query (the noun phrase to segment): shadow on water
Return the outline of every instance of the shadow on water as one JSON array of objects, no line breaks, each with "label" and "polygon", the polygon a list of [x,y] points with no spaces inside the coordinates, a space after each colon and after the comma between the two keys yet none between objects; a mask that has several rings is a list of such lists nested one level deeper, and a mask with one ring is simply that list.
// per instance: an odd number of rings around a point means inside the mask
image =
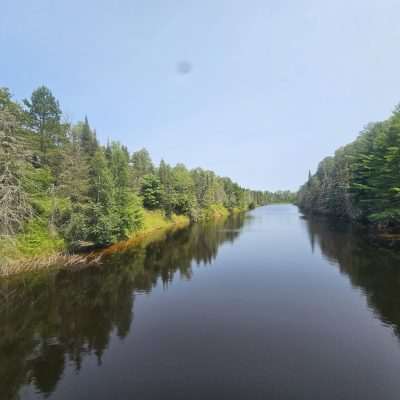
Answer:
[{"label": "shadow on water", "polygon": [[330,262],[338,266],[342,274],[347,275],[353,287],[359,288],[364,293],[369,307],[377,318],[381,320],[385,325],[391,326],[396,335],[400,340],[400,256],[399,252],[376,246],[367,238],[365,233],[350,224],[333,222],[323,218],[306,218],[309,237],[312,250],[319,248],[324,257]]},{"label": "shadow on water", "polygon": [[[287,285],[274,291],[274,278],[279,279],[287,274],[289,279],[301,269],[294,269],[289,271],[279,267],[280,248],[274,253],[274,247],[259,248],[257,241],[268,240],[268,230],[261,229],[263,216],[268,215],[265,221],[273,231],[283,224],[285,235],[271,242],[277,247],[281,244],[285,250],[290,244],[285,241],[297,214],[287,219],[283,208],[267,214],[254,214],[252,220],[243,215],[207,224],[198,224],[186,229],[168,234],[158,241],[135,247],[122,247],[123,251],[111,255],[102,266],[73,272],[64,270],[32,275],[27,275],[0,281],[0,399],[15,399],[27,389],[36,391],[42,397],[57,396],[57,384],[67,377],[71,369],[81,376],[89,369],[92,362],[112,364],[104,355],[113,353],[111,343],[129,338],[134,331],[134,305],[140,293],[149,293],[157,286],[167,288],[175,278],[190,280],[197,265],[210,265],[216,258],[221,245],[237,240],[246,224],[253,224],[252,229],[245,229],[249,234],[243,242],[243,260],[238,260],[239,264],[248,262],[249,255],[257,255],[256,261],[274,260],[277,268],[259,269],[257,273],[264,274],[260,279],[271,279],[255,287],[254,296],[245,292],[245,300],[251,304],[243,308],[241,317],[248,325],[238,329],[240,340],[244,340],[243,348],[237,349],[237,355],[246,358],[246,349],[252,349],[260,327],[268,326],[269,339],[283,348],[283,354],[287,355],[286,343],[274,336],[274,329],[280,331],[280,308],[287,306],[280,295]],[[400,339],[400,253],[374,246],[359,232],[349,225],[333,223],[324,219],[310,218],[304,221],[313,251],[322,254],[329,263],[339,268],[342,274],[348,277],[353,286],[364,293],[369,307],[382,323],[392,328],[396,336]],[[269,294],[263,292],[268,285],[272,302],[268,319],[258,308]],[[231,310],[222,300],[210,317],[216,328],[214,317],[220,317],[216,310]],[[277,349],[276,356],[278,372],[270,376],[279,378],[282,365],[281,354]],[[252,305],[260,321],[251,322],[243,316],[252,312]],[[256,361],[264,365],[265,360],[255,355],[249,358],[249,366]],[[213,344],[221,347],[227,338],[222,328],[220,340]],[[290,321],[283,320],[283,324],[297,324],[294,311]],[[281,211],[284,219],[270,217]],[[243,334],[253,327],[258,328],[248,336]],[[296,354],[307,354],[307,345],[304,352],[296,348]],[[226,365],[221,357],[220,371]],[[205,344],[195,342],[202,350]],[[235,322],[235,318],[231,319],[225,315],[227,321]],[[236,346],[237,337],[233,335],[233,342]],[[274,308],[274,298],[278,309]],[[140,310],[140,302],[135,306]],[[317,347],[327,342],[323,340]],[[140,331],[139,323],[136,332]]]},{"label": "shadow on water", "polygon": [[161,280],[164,286],[168,286],[178,272],[183,279],[191,279],[193,265],[209,264],[216,258],[219,247],[226,242],[233,242],[239,235],[247,217],[239,214],[227,219],[205,224],[196,224],[189,228],[170,234],[162,241],[127,249],[121,253],[112,255],[101,267],[72,272],[62,271],[21,277],[0,281],[0,398],[9,399],[18,398],[18,393],[22,386],[30,384],[45,397],[53,393],[67,365],[73,365],[77,373],[81,369],[84,356],[94,355],[100,365],[113,334],[123,340],[133,327],[135,293],[148,292]]}]

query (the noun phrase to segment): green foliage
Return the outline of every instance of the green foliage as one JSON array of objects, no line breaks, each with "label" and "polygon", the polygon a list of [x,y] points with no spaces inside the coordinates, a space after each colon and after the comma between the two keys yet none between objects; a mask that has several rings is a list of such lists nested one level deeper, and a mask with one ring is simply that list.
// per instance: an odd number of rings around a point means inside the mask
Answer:
[{"label": "green foliage", "polygon": [[105,208],[111,208],[113,205],[113,194],[114,186],[113,179],[104,151],[99,148],[94,155],[91,161],[89,173],[89,194],[91,201],[100,204]]},{"label": "green foliage", "polygon": [[190,221],[188,217],[182,215],[178,216],[174,214],[169,217],[168,218],[162,210],[158,210],[150,211],[144,210],[143,215],[142,213],[143,219],[143,223],[142,228],[146,231],[160,230],[164,230],[174,225],[180,226],[178,225],[184,226],[189,225]]},{"label": "green foliage", "polygon": [[160,179],[154,175],[145,175],[142,179],[141,187],[140,192],[143,199],[143,204],[147,209],[152,210],[157,209],[161,207],[162,197],[161,199],[162,194],[161,185]]},{"label": "green foliage", "polygon": [[179,164],[171,170],[170,181],[165,183],[166,191],[170,194],[165,200],[166,207],[168,211],[173,213],[191,215],[193,209],[197,206],[194,191],[194,183],[190,173],[183,164]]},{"label": "green foliage", "polygon": [[82,231],[85,235],[85,239],[99,245],[105,245],[113,243],[117,241],[117,230],[116,228],[118,223],[116,214],[114,208],[109,209],[105,209],[101,203],[91,202],[87,208],[86,221],[85,230]]},{"label": "green foliage", "polygon": [[125,236],[127,236],[132,232],[137,231],[143,228],[144,224],[144,212],[142,204],[142,201],[138,195],[134,193],[129,193],[128,203],[127,210],[128,222],[129,220],[131,224],[125,233]]},{"label": "green foliage", "polygon": [[116,233],[116,239],[118,240],[127,238],[129,234],[140,227],[140,214],[137,210],[140,206],[136,196],[131,191],[129,187],[129,155],[125,149],[118,143],[112,143],[110,157],[110,169],[113,180],[114,189],[113,192],[113,207],[112,211],[115,215],[114,217],[116,221],[114,229]]},{"label": "green foliage", "polygon": [[28,122],[31,129],[39,134],[40,138],[40,150],[43,156],[47,153],[48,148],[52,145],[63,142],[63,132],[61,128],[60,119],[62,113],[58,102],[50,90],[46,86],[41,86],[32,93],[30,100],[25,99],[24,102],[28,117]]},{"label": "green foliage", "polygon": [[24,233],[17,235],[17,248],[20,254],[25,256],[48,255],[61,250],[64,248],[64,241],[58,234],[53,231],[49,230],[46,221],[36,218],[27,223]]},{"label": "green foliage", "polygon": [[93,156],[99,146],[97,141],[96,134],[90,127],[87,117],[85,116],[84,122],[81,122],[77,124],[74,130],[74,134],[79,142],[81,150],[85,156]]},{"label": "green foliage", "polygon": [[343,218],[354,219],[376,224],[385,229],[398,227],[400,222],[400,112],[398,107],[391,117],[385,121],[368,125],[354,142],[338,150],[333,157],[329,157],[321,162],[315,174],[309,177],[308,182],[301,188],[298,198],[298,203],[307,210],[319,213],[332,214]]},{"label": "green foliage", "polygon": [[73,140],[65,145],[63,153],[61,172],[57,180],[57,191],[59,195],[70,198],[71,202],[74,206],[80,204],[86,203],[88,199],[89,183],[89,161],[85,156],[79,143],[79,142]]},{"label": "green foliage", "polygon": [[136,152],[132,153],[131,160],[131,164],[132,168],[135,172],[137,177],[142,177],[146,175],[150,174],[154,172],[154,166],[152,162],[151,158],[147,150],[143,148],[143,149],[140,150]]},{"label": "green foliage", "polygon": [[86,240],[89,236],[88,215],[88,211],[87,206],[79,206],[71,209],[66,222],[65,222],[61,228],[63,236],[67,242],[68,246],[72,248],[79,247],[79,243]]},{"label": "green foliage", "polygon": [[108,160],[105,152],[99,148],[95,153],[90,168],[89,196],[90,200],[84,210],[86,218],[74,217],[74,222],[69,228],[69,232],[75,232],[80,239],[90,241],[97,245],[106,245],[128,237],[130,233],[141,228],[142,224],[141,203],[137,196],[130,190],[129,185],[128,156],[119,143],[112,143],[108,149]]},{"label": "green foliage", "polygon": [[251,202],[249,205],[249,210],[252,210],[256,208],[256,206],[254,202]]},{"label": "green foliage", "polygon": [[142,149],[131,154],[125,146],[111,141],[105,147],[99,144],[87,118],[73,125],[65,123],[59,103],[50,90],[43,86],[34,90],[29,100],[24,100],[22,105],[12,100],[10,93],[7,89],[0,89],[0,223],[1,245],[10,254],[13,246],[16,253],[29,254],[43,253],[69,248],[78,248],[83,245],[104,246],[126,238],[149,225],[167,225],[173,222],[183,222],[224,216],[233,211],[244,210],[275,201],[288,200],[288,192],[271,193],[244,189],[229,179],[217,176],[214,172],[201,169],[188,170],[182,163],[172,167],[161,160],[159,167],[155,167],[147,150]]},{"label": "green foliage", "polygon": [[[199,214],[197,219],[201,221],[204,220],[212,220],[223,217],[227,217],[230,213],[230,211],[225,207],[221,204],[212,204],[201,210]],[[231,209],[231,211],[235,211],[237,210]]]}]

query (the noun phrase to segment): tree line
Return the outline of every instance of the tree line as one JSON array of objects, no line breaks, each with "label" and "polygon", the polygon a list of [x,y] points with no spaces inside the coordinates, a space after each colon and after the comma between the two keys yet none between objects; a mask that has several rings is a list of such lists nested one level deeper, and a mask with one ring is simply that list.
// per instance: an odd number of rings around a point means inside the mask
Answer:
[{"label": "tree line", "polygon": [[243,188],[229,178],[217,176],[213,171],[197,168],[189,171],[182,163],[172,166],[163,161],[155,166],[147,150],[143,149],[130,153],[127,147],[113,140],[105,145],[100,144],[95,131],[90,125],[88,119],[72,124],[64,118],[59,102],[47,87],[42,86],[33,91],[29,99],[18,102],[13,99],[8,89],[0,88],[0,236],[2,244],[13,239],[17,250],[36,252],[38,247],[49,250],[62,247],[73,248],[82,243],[107,245],[126,238],[134,232],[142,228],[145,210],[161,210],[167,218],[175,215],[185,215],[194,221],[205,219],[214,213],[236,210],[244,210],[271,202],[283,201],[293,195],[289,192],[254,191]]},{"label": "tree line", "polygon": [[387,230],[400,228],[400,106],[397,106],[391,116],[382,122],[372,123],[366,126],[355,141],[337,150],[333,157],[328,157],[321,161],[315,174],[309,174],[308,180],[300,189],[297,199],[298,204],[307,211],[317,213],[333,215],[340,218],[354,220],[373,225],[380,229]]}]

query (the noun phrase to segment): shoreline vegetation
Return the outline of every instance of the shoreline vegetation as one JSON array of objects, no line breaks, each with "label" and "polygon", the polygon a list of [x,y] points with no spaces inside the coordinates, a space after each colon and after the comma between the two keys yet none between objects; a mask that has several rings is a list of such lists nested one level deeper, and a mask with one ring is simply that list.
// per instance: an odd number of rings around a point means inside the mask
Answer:
[{"label": "shoreline vegetation", "polygon": [[117,252],[122,252],[128,248],[142,245],[146,245],[151,242],[160,240],[167,234],[190,226],[190,219],[185,216],[172,215],[171,218],[167,218],[161,212],[155,211],[153,212],[146,212],[144,219],[144,225],[141,230],[134,232],[129,238],[103,248],[99,248],[88,251],[81,251],[76,253],[56,252],[52,254],[10,259],[3,258],[0,268],[0,277],[10,277],[19,274],[29,272],[41,271],[53,269],[79,269],[93,266],[100,265],[103,259]]},{"label": "shoreline vegetation", "polygon": [[294,200],[295,195],[288,191],[271,192],[244,188],[227,177],[221,177],[212,171],[199,168],[189,169],[183,164],[171,166],[163,160],[156,166],[146,149],[131,152],[120,142],[110,141],[104,145],[98,141],[95,129],[90,126],[87,118],[74,124],[65,119],[58,100],[47,87],[41,86],[21,102],[15,101],[7,88],[0,88],[0,268],[0,272],[47,268],[55,264],[75,265],[98,261],[94,255],[105,249],[119,248],[121,242],[133,240],[146,232],[216,218],[240,211],[244,211],[266,204]]},{"label": "shoreline vegetation", "polygon": [[[10,259],[3,257],[0,266],[0,278],[11,277],[18,274],[43,271],[48,270],[62,269],[77,270],[84,268],[101,265],[103,260],[117,253],[122,253],[133,247],[142,246],[146,246],[151,243],[164,240],[167,234],[189,227],[192,222],[189,217],[182,215],[173,215],[168,218],[160,211],[145,211],[143,227],[126,239],[102,248],[93,249],[88,251],[82,247],[81,251],[76,253],[56,252],[52,254]],[[207,222],[215,220],[224,219],[244,211],[237,208],[230,210],[223,207],[213,207],[208,210],[204,217],[195,223]]]},{"label": "shoreline vegetation", "polygon": [[334,155],[321,161],[315,173],[309,172],[308,180],[300,189],[297,195],[296,204],[307,214],[323,215],[333,217],[337,220],[346,220],[364,226],[371,235],[396,241],[400,239],[400,104],[394,110],[391,116],[382,122],[370,123],[364,128],[355,141],[337,150]]}]

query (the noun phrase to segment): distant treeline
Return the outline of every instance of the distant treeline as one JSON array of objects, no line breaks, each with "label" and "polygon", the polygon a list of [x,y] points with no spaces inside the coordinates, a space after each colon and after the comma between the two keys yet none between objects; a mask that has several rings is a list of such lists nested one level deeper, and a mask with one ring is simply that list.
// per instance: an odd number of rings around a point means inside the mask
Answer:
[{"label": "distant treeline", "polygon": [[244,189],[229,178],[217,176],[214,172],[197,168],[189,171],[182,163],[172,167],[162,160],[156,167],[145,149],[130,153],[126,147],[117,142],[111,142],[104,146],[97,140],[95,130],[90,126],[87,118],[75,124],[65,121],[59,103],[47,87],[38,87],[29,98],[20,103],[13,100],[8,89],[0,89],[0,252],[12,244],[16,253],[36,254],[41,250],[50,252],[57,248],[72,248],[78,243],[86,242],[98,245],[106,245],[128,237],[132,233],[142,228],[145,210],[161,210],[167,218],[175,215],[185,215],[195,221],[229,211],[244,210],[268,203],[293,199],[293,195],[287,191],[274,193]]},{"label": "distant treeline", "polygon": [[400,225],[400,107],[398,106],[386,121],[369,124],[354,142],[337,150],[334,156],[325,158],[319,165],[317,171],[314,175],[309,174],[308,180],[301,188],[298,194],[297,201],[302,208],[310,212],[333,215],[337,217],[364,222],[385,230],[398,229]]}]

